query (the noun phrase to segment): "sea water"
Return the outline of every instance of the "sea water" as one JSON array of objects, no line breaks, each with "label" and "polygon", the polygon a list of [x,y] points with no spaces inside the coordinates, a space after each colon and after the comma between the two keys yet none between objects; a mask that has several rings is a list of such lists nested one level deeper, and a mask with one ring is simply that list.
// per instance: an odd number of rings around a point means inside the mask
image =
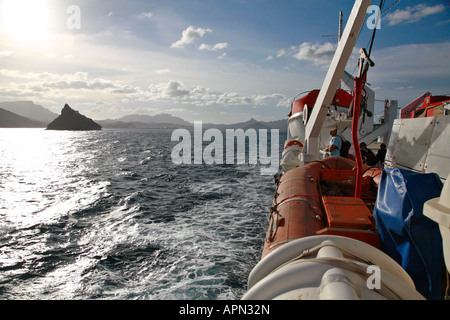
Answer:
[{"label": "sea water", "polygon": [[262,175],[259,165],[242,164],[178,165],[171,161],[171,152],[176,143],[171,141],[172,130],[105,129],[101,131],[78,132],[70,131],[49,131],[42,129],[0,129],[0,299],[91,299],[206,300],[239,299],[245,293],[248,274],[260,258],[266,230],[268,213],[275,189],[272,176]]}]

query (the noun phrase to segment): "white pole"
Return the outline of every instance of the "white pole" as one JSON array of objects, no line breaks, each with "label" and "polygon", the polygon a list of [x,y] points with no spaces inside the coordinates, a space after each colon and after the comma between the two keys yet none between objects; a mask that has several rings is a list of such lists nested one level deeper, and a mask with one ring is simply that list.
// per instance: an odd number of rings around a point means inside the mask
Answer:
[{"label": "white pole", "polygon": [[346,65],[354,47],[362,27],[364,23],[367,10],[371,3],[371,0],[356,0],[341,38],[330,66],[315,104],[310,118],[306,126],[306,149],[306,153],[302,153],[302,157],[301,161],[305,163],[314,161],[320,159],[319,140],[319,135],[329,107],[332,102],[340,81],[345,70]]}]

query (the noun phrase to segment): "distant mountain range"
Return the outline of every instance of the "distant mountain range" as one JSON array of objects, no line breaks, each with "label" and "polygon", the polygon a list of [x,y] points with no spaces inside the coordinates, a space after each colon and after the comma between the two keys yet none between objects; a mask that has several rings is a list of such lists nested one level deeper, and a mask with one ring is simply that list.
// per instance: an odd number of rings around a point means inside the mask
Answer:
[{"label": "distant mountain range", "polygon": [[36,105],[31,101],[20,101],[16,102],[0,102],[0,108],[16,114],[22,117],[28,118],[28,119],[41,122],[45,124],[44,127],[58,116],[58,114],[52,112],[40,105]]},{"label": "distant mountain range", "polygon": [[192,126],[192,124],[178,117],[173,116],[168,114],[161,114],[153,116],[147,115],[131,114],[118,119],[96,120],[103,128],[159,128],[188,127]]},{"label": "distant mountain range", "polygon": [[45,127],[46,123],[30,119],[9,111],[2,108],[0,108],[0,127],[5,128],[18,128],[22,127],[35,128]]},{"label": "distant mountain range", "polygon": [[[0,127],[7,128],[44,128],[51,122],[56,119],[59,115],[50,111],[42,106],[34,104],[32,101],[20,101],[16,102],[0,102]],[[177,117],[164,113],[153,116],[133,114],[125,116],[119,119],[96,120],[95,122],[99,124],[104,128],[115,128],[162,129],[191,128],[194,124]],[[203,128],[232,129],[236,129],[240,128],[246,130],[251,128],[256,129],[278,129],[281,131],[286,131],[287,125],[287,120],[282,120],[266,122],[258,121],[253,119],[244,122],[233,124],[219,124],[203,123]]]}]

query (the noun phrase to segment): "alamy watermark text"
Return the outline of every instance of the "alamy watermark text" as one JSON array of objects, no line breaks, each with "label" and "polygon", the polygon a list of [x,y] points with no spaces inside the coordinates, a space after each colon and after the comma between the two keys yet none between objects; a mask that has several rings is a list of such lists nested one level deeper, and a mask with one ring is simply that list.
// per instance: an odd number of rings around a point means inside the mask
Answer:
[{"label": "alamy watermark text", "polygon": [[[226,142],[224,143],[224,136],[221,130],[212,128],[208,129],[203,132],[203,125],[201,121],[194,122],[193,138],[190,131],[186,129],[178,129],[173,132],[171,137],[171,141],[180,141],[172,150],[171,157],[173,164],[204,164],[244,164],[257,165],[258,163],[262,165],[261,170],[261,175],[272,175],[278,172],[279,166],[279,130],[275,129],[270,129],[270,137],[267,129],[260,129],[258,133],[255,129],[226,129],[225,134]],[[210,142],[207,146],[203,146],[203,142]],[[268,153],[270,147],[270,156]]]}]

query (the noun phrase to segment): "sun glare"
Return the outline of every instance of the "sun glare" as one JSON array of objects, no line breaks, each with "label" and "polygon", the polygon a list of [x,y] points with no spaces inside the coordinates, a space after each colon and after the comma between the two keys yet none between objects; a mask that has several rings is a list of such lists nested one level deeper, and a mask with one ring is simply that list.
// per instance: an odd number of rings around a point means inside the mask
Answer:
[{"label": "sun glare", "polygon": [[46,0],[4,0],[2,8],[2,29],[6,34],[15,40],[24,44],[34,44],[45,40],[49,38],[49,11]]}]

